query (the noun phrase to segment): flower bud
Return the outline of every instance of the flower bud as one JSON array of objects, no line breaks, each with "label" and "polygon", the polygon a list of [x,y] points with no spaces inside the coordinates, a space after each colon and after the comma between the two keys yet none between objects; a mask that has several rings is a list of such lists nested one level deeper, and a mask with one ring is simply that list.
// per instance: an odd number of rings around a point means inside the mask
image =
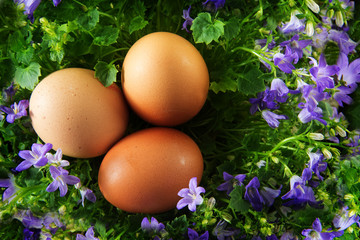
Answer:
[{"label": "flower bud", "polygon": [[354,198],[355,197],[351,194],[346,194],[344,197],[345,200],[353,200]]},{"label": "flower bud", "polygon": [[349,217],[351,217],[355,215],[356,214],[356,210],[355,209],[351,209],[348,214],[349,214]]},{"label": "flower bud", "polygon": [[216,203],[216,201],[214,197],[210,197],[207,202],[207,208],[211,210],[213,209]]},{"label": "flower bud", "polygon": [[64,215],[66,211],[66,207],[67,206],[63,205],[58,209],[60,210],[58,210],[60,215]]},{"label": "flower bud", "polygon": [[305,0],[305,3],[309,9],[315,13],[319,13],[320,12],[320,8],[318,4],[313,0]]},{"label": "flower bud", "polygon": [[313,140],[319,141],[324,140],[324,135],[320,133],[309,133],[308,137]]},{"label": "flower bud", "polygon": [[346,135],[347,135],[345,130],[339,126],[336,126],[335,129],[338,134],[342,137],[346,137]]},{"label": "flower bud", "polygon": [[223,212],[221,215],[221,216],[226,222],[231,223],[232,219],[233,219],[232,215],[226,212]]},{"label": "flower bud", "polygon": [[323,149],[321,150],[323,154],[326,159],[331,159],[332,158],[332,154],[331,153],[328,149],[325,148],[321,148]]},{"label": "flower bud", "polygon": [[335,12],[335,22],[338,27],[342,27],[344,23],[343,16],[342,12],[339,10]]},{"label": "flower bud", "polygon": [[277,157],[273,156],[272,155],[271,160],[276,164],[280,163],[279,162],[279,159]]},{"label": "flower bud", "polygon": [[265,225],[267,223],[267,219],[265,218],[261,218],[260,220],[260,224],[263,225]]},{"label": "flower bud", "polygon": [[334,10],[333,9],[329,9],[331,10],[327,11],[327,17],[331,19],[334,15]]},{"label": "flower bud", "polygon": [[312,35],[313,37],[314,31],[314,26],[312,21],[307,21],[306,25],[305,30],[306,35],[311,37]]}]

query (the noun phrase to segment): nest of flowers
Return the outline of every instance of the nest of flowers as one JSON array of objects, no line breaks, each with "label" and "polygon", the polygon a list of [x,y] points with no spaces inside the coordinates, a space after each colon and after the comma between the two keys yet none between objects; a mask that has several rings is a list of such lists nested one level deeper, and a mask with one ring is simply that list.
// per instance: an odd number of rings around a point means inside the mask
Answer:
[{"label": "nest of flowers", "polygon": [[[360,190],[359,123],[360,112],[357,85],[360,81],[360,57],[358,51],[360,12],[358,2],[346,0],[206,0],[111,1],[107,0],[2,0],[0,4],[0,86],[2,90],[0,124],[0,190],[1,196],[0,239],[244,239],[359,239]],[[70,67],[80,67],[95,70],[100,81],[105,85],[120,82],[121,65],[128,49],[142,36],[155,31],[165,31],[175,33],[190,41],[199,51],[207,64],[210,76],[210,87],[205,105],[197,116],[176,128],[186,133],[198,144],[204,159],[204,174],[198,186],[194,178],[179,192],[180,200],[173,210],[157,214],[127,213],[111,205],[100,192],[97,179],[102,156],[97,159],[79,159],[63,156],[61,150],[53,151],[51,143],[42,142],[32,128],[28,112],[29,99],[33,89],[44,77],[57,70]],[[148,125],[136,116],[131,116],[128,132],[133,132]]]}]

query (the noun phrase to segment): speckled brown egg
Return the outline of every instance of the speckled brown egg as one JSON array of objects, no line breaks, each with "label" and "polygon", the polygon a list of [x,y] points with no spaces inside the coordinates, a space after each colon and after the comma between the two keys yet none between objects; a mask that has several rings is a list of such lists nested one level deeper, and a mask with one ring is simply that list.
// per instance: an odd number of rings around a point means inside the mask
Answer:
[{"label": "speckled brown egg", "polygon": [[202,56],[196,48],[188,41],[184,38],[173,33],[165,32],[156,32],[147,35],[135,42],[126,55],[123,63],[122,74],[122,84],[125,97],[133,110],[143,119],[153,124],[161,126],[173,126],[184,123],[194,117],[202,108],[206,100],[209,87],[209,76],[206,64]]},{"label": "speckled brown egg", "polygon": [[120,88],[115,84],[105,88],[94,76],[94,71],[86,69],[76,68],[69,68],[54,72],[43,79],[36,87],[32,93],[30,100],[29,109],[31,119],[33,127],[38,135],[44,142],[53,144],[54,149],[61,148],[64,155],[80,158],[89,158],[99,156],[106,153],[106,151],[122,137],[125,132],[128,122],[128,109],[124,99]]},{"label": "speckled brown egg", "polygon": [[152,128],[144,129],[126,136],[110,149],[104,158],[99,169],[98,182],[100,190],[107,201],[118,208],[128,212],[137,213],[158,213],[173,209],[181,198],[176,194],[183,188],[187,188],[192,177],[196,177],[199,183],[203,172],[203,160],[201,152],[197,145],[189,136],[182,132],[173,128],[157,127]]}]

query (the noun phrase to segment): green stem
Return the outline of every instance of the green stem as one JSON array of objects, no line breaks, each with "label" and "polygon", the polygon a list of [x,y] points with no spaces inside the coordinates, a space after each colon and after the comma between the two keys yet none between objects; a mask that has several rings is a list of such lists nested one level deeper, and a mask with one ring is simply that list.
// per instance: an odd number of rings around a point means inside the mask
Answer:
[{"label": "green stem", "polygon": [[46,186],[44,185],[34,185],[36,186],[32,186],[24,188],[19,188],[19,189],[16,193],[16,195],[11,201],[9,204],[9,205],[13,205],[17,203],[20,199],[23,199],[29,195],[33,193],[37,193],[42,190],[45,190],[46,188]]}]

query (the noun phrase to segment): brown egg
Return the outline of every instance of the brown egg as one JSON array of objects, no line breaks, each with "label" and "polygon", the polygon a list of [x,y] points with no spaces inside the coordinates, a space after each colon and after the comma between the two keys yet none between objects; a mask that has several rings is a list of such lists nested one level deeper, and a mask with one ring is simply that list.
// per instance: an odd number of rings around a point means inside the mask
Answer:
[{"label": "brown egg", "polygon": [[182,37],[172,33],[164,32],[155,32],[147,35],[138,40],[130,49],[126,55],[123,63],[122,74],[122,84],[125,97],[133,110],[143,119],[153,124],[161,126],[173,126],[184,123],[192,118],[200,111],[206,100],[209,87],[209,76],[207,67],[205,62],[198,50],[188,41]]},{"label": "brown egg", "polygon": [[36,87],[31,95],[29,109],[33,127],[37,134],[44,142],[53,144],[54,149],[61,148],[64,155],[80,158],[86,158],[95,157],[103,154],[122,137],[126,129],[128,121],[128,110],[120,88],[114,84],[106,88],[94,76],[94,71],[86,69],[76,68],[69,68],[54,72],[43,79]]},{"label": "brown egg", "polygon": [[177,194],[182,188],[188,187],[191,178],[196,177],[200,181],[203,171],[203,160],[202,155],[196,143],[187,135],[180,131],[171,128],[159,127],[155,127],[141,130],[127,136],[122,139],[108,151],[103,160],[99,170],[98,181],[100,189],[104,197],[113,205],[125,211],[135,213],[160,213],[174,208],[180,198]]}]

